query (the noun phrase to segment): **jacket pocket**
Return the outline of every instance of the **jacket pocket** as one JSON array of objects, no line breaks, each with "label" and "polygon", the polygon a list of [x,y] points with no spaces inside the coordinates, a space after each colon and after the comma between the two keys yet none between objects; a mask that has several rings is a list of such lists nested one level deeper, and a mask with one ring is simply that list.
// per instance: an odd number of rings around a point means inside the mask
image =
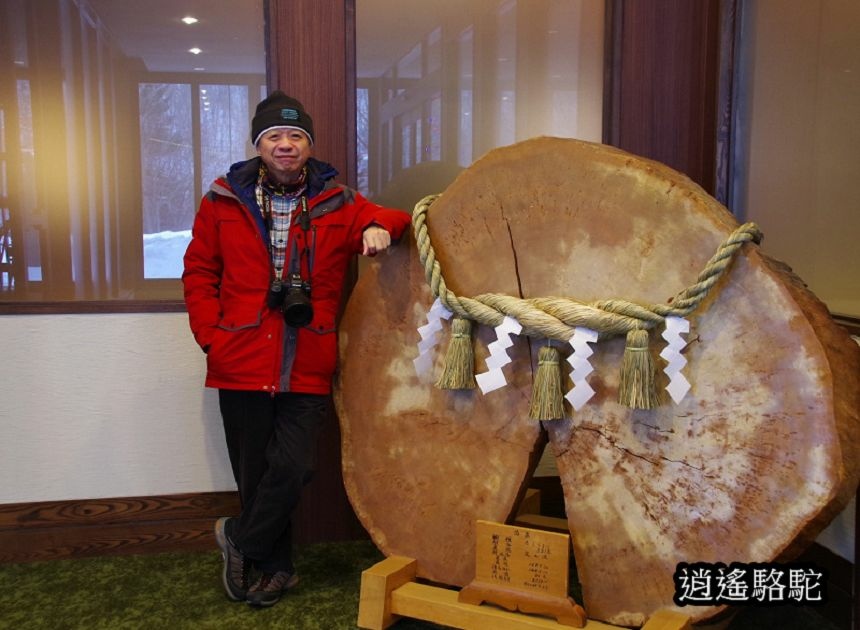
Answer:
[{"label": "jacket pocket", "polygon": [[260,312],[224,317],[217,327],[207,355],[207,364],[209,375],[219,380],[239,383],[255,378],[259,379],[265,376],[265,363],[261,362],[266,346],[262,338]]},{"label": "jacket pocket", "polygon": [[350,241],[350,228],[349,217],[341,211],[334,211],[324,215],[313,221],[311,229],[308,235],[310,252],[313,258],[319,258],[320,263],[335,254],[349,255],[353,245]]},{"label": "jacket pocket", "polygon": [[317,316],[311,324],[299,330],[298,352],[293,367],[293,374],[300,378],[306,378],[321,384],[328,383],[336,367],[337,357],[337,331],[333,315],[322,314]]},{"label": "jacket pocket", "polygon": [[225,331],[234,331],[257,327],[260,325],[262,317],[260,310],[239,312],[224,316],[216,327]]}]

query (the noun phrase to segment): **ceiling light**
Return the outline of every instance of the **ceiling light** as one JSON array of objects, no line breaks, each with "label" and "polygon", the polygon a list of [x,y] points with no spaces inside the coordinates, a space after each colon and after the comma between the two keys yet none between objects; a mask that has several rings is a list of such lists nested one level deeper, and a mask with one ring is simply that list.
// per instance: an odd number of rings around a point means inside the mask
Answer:
[{"label": "ceiling light", "polygon": [[199,55],[202,51],[201,49],[197,47],[194,47],[190,49],[187,51],[195,55]]},{"label": "ceiling light", "polygon": [[192,16],[186,16],[181,19],[181,21],[187,25],[191,25],[196,23],[200,20]]}]

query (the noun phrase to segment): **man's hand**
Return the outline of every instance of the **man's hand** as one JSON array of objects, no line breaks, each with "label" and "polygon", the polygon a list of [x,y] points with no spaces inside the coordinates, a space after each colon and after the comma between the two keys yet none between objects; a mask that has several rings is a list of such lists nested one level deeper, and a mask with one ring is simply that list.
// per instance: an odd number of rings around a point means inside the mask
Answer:
[{"label": "man's hand", "polygon": [[362,255],[371,257],[382,251],[386,250],[391,245],[391,238],[389,233],[383,228],[376,225],[371,225],[364,230],[362,235],[363,245]]}]

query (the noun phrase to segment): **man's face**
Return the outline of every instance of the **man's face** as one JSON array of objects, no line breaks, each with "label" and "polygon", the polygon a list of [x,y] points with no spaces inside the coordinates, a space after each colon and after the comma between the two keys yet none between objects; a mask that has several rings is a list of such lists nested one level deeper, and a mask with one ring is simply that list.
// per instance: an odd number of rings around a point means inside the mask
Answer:
[{"label": "man's face", "polygon": [[268,169],[269,175],[274,181],[283,184],[293,183],[299,176],[301,171],[311,154],[311,145],[308,137],[302,130],[292,129],[274,128],[265,132],[260,138],[257,144],[257,151]]}]

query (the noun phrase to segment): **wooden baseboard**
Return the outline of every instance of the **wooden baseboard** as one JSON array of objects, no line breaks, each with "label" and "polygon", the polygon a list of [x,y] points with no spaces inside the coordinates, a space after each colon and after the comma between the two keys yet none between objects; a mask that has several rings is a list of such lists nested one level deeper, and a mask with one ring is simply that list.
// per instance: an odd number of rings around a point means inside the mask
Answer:
[{"label": "wooden baseboard", "polygon": [[161,496],[42,502],[0,505],[0,562],[18,562],[94,556],[215,549],[213,523],[220,516],[239,513],[239,501],[237,492],[214,492]]}]

